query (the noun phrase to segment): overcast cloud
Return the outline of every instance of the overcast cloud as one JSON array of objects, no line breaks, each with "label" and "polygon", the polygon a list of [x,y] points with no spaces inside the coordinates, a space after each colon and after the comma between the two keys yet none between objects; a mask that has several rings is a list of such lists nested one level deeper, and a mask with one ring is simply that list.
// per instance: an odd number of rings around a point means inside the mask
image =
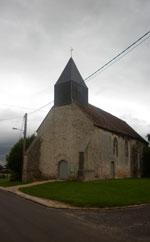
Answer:
[{"label": "overcast cloud", "polygon": [[[11,130],[13,126],[21,127],[22,123],[22,117],[25,112],[29,112],[53,100],[53,87],[67,62],[70,56],[70,48],[74,47],[73,57],[83,77],[86,77],[113,57],[150,29],[150,1],[148,0],[85,0],[54,0],[0,0],[0,82],[1,86],[0,91],[0,120],[18,117],[18,120],[0,121],[0,145],[9,144],[20,137],[20,133]],[[150,70],[149,66],[150,58],[150,39],[147,40],[123,58],[87,82],[89,89],[91,103],[125,120],[143,136],[150,132],[150,114],[149,110],[150,104]],[[29,134],[34,132],[51,107],[47,107],[29,116],[28,132]]]}]

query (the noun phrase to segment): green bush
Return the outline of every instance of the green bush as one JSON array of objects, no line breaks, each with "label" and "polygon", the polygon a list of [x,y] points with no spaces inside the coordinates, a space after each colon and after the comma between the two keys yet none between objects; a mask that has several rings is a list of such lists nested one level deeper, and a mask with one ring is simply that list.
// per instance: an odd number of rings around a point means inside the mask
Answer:
[{"label": "green bush", "polygon": [[[23,158],[23,139],[20,139],[12,148],[6,158],[7,162],[7,169],[9,169],[11,174],[11,176],[10,177],[11,181],[21,180],[22,178],[22,174]],[[33,135],[26,139],[26,148],[30,147],[29,146],[32,142],[35,136]]]},{"label": "green bush", "polygon": [[143,157],[143,177],[150,177],[150,147],[146,147],[144,148]]}]

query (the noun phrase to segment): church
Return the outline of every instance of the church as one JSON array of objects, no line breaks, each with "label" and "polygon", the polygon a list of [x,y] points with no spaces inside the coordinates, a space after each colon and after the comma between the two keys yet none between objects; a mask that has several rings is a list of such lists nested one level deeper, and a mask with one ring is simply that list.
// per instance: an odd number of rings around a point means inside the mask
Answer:
[{"label": "church", "polygon": [[54,105],[48,113],[38,129],[36,137],[26,152],[24,159],[23,170],[23,181],[30,181],[42,179],[59,179],[63,180],[72,179],[86,180],[119,178],[134,177],[140,177],[142,173],[142,158],[143,148],[146,144],[145,140],[124,121],[101,109],[88,103],[88,89],[72,58],[71,57],[59,78],[54,87]]}]

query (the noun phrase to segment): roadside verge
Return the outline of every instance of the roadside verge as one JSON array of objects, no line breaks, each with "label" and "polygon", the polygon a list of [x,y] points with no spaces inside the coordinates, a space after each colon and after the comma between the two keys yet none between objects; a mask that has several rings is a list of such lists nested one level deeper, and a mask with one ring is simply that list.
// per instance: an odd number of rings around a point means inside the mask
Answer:
[{"label": "roadside verge", "polygon": [[0,189],[5,191],[13,193],[21,197],[34,202],[42,205],[45,206],[52,208],[63,209],[69,208],[72,209],[76,209],[77,207],[72,206],[68,204],[61,202],[48,199],[42,198],[37,197],[26,194],[20,191],[19,192],[19,188],[23,187],[27,187],[35,185],[42,184],[49,182],[53,182],[53,180],[44,180],[46,181],[33,182],[29,184],[20,185],[9,187],[0,187]]}]

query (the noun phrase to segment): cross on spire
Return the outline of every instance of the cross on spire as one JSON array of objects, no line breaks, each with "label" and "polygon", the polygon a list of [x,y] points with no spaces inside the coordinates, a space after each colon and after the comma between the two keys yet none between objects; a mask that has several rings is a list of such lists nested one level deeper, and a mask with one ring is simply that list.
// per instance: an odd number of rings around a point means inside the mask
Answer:
[{"label": "cross on spire", "polygon": [[71,46],[70,53],[71,53],[71,57],[72,57],[72,53],[74,50]]}]

